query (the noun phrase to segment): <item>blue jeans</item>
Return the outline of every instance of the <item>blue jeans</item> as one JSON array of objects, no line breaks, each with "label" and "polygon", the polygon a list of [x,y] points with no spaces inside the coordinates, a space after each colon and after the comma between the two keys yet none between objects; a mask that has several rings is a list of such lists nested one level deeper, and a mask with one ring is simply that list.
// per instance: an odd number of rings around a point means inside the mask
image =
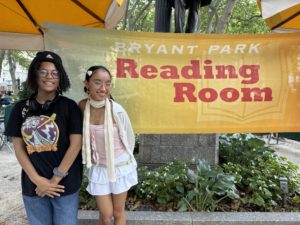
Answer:
[{"label": "blue jeans", "polygon": [[48,197],[40,197],[36,196],[32,197],[23,195],[23,199],[26,212],[28,219],[29,225],[76,225],[77,223],[78,202],[79,190],[76,193],[64,196],[52,198]]}]

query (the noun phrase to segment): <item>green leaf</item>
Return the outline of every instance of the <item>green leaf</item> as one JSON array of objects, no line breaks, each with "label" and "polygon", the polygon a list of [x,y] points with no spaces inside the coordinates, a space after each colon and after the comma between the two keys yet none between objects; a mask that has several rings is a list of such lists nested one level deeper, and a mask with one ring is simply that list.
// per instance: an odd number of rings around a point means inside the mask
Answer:
[{"label": "green leaf", "polygon": [[265,205],[265,201],[264,200],[260,195],[256,195],[254,198],[254,202],[253,203],[259,206],[264,206]]}]

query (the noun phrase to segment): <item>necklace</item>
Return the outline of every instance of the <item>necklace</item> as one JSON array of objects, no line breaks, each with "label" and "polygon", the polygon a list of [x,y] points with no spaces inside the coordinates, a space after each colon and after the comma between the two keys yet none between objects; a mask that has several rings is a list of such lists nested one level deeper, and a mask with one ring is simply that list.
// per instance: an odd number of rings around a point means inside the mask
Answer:
[{"label": "necklace", "polygon": [[95,108],[100,108],[104,106],[105,106],[105,100],[101,101],[97,101],[90,98],[89,101],[91,106],[93,106]]}]

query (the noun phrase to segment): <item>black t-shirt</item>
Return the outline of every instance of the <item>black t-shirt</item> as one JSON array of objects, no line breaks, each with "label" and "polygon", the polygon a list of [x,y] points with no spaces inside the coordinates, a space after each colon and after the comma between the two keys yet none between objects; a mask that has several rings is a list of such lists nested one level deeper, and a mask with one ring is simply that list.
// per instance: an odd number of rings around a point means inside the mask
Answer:
[{"label": "black t-shirt", "polygon": [[[82,134],[82,118],[80,110],[76,102],[68,98],[61,96],[59,96],[45,109],[35,101],[35,108],[31,107],[31,100],[22,100],[16,104],[11,113],[5,132],[7,136],[18,137],[22,137],[26,145],[27,153],[34,167],[39,175],[49,179],[53,176],[53,168],[59,166],[70,144],[69,134]],[[67,195],[76,192],[80,187],[82,176],[82,164],[81,153],[79,153],[76,159],[70,168],[66,177],[61,180],[60,184],[65,186],[65,192],[60,195]],[[29,178],[26,173],[22,169],[22,191],[24,195],[32,196],[36,195],[35,190],[36,186]]]}]

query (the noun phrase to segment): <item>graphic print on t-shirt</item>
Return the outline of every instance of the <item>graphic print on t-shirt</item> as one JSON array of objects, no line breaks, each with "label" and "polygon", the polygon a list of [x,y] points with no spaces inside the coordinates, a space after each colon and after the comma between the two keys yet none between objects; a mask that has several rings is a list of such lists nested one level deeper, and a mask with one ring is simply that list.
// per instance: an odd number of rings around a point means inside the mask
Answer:
[{"label": "graphic print on t-shirt", "polygon": [[27,152],[30,154],[34,152],[53,151],[57,151],[57,142],[59,135],[59,130],[57,125],[55,122],[56,114],[54,113],[49,117],[44,115],[28,117],[23,124],[21,130],[23,138],[27,146]]}]

